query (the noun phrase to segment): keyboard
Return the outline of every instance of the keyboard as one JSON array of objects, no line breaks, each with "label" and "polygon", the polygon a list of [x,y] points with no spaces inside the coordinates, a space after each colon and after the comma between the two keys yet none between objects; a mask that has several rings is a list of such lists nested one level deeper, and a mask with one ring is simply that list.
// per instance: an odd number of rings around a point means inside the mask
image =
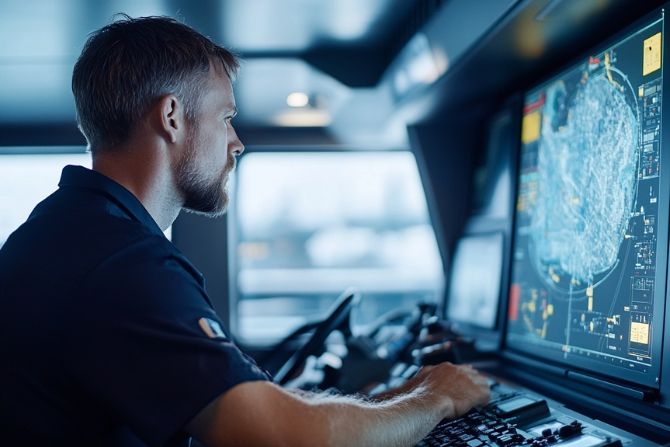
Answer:
[{"label": "keyboard", "polygon": [[446,446],[459,446],[471,447],[490,446],[500,443],[504,445],[518,445],[526,439],[518,433],[514,425],[506,423],[498,418],[487,417],[484,413],[474,410],[461,418],[449,421],[443,421],[423,440],[417,445],[421,447]]},{"label": "keyboard", "polygon": [[536,447],[623,447],[621,440],[611,433],[550,409],[546,401],[536,396],[519,392],[501,392],[492,390],[492,402],[485,408],[472,410],[463,417],[453,420],[444,420],[438,424],[432,432],[416,446],[422,447],[446,446],[453,447],[513,447],[517,446]]},{"label": "keyboard", "polygon": [[[416,446],[485,447],[659,447],[657,443],[643,439],[604,423],[587,417],[522,387],[499,382],[494,379],[488,378],[491,391],[491,403],[484,408],[474,409],[462,417],[454,420],[443,420]],[[401,385],[418,371],[418,366],[399,363],[392,368],[388,383],[378,386],[371,394],[376,394]]]}]

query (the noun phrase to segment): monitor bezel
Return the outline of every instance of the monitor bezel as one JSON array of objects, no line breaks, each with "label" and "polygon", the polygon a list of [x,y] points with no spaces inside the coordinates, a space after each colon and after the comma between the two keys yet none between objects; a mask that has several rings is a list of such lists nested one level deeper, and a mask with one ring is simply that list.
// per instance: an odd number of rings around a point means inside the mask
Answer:
[{"label": "monitor bezel", "polygon": [[[544,361],[548,361],[567,370],[576,370],[615,381],[628,382],[660,390],[662,383],[662,373],[670,368],[670,355],[662,356],[664,328],[666,334],[670,333],[670,323],[665,316],[666,298],[670,288],[667,280],[669,215],[670,209],[670,163],[663,163],[663,156],[670,157],[670,148],[667,141],[670,130],[670,119],[662,120],[661,131],[660,152],[662,161],[660,170],[657,238],[657,256],[656,285],[654,295],[654,314],[661,315],[652,334],[652,358],[659,358],[652,366],[650,372],[644,373],[617,367],[613,373],[604,373],[603,368],[606,364],[600,361],[574,355],[565,360],[561,351],[540,347],[522,348],[519,343],[510,342],[509,319],[508,310],[504,318],[502,342],[504,350]],[[665,29],[665,10],[667,4],[645,15],[590,49],[553,70],[551,74],[543,77],[522,92],[517,116],[521,117],[529,94],[537,91],[575,68],[590,56],[602,53],[631,35],[661,20],[662,38],[662,71],[668,59],[665,49],[670,42]],[[517,229],[517,220],[516,203],[518,199],[520,182],[519,177],[523,146],[521,139],[521,119],[518,119],[517,130],[515,165],[513,181],[512,222],[507,257],[509,263],[505,304],[509,310],[510,291],[513,284],[514,264],[514,253]],[[664,72],[662,83],[663,89],[662,98],[669,97],[670,81]],[[664,113],[662,102],[661,117]]]}]

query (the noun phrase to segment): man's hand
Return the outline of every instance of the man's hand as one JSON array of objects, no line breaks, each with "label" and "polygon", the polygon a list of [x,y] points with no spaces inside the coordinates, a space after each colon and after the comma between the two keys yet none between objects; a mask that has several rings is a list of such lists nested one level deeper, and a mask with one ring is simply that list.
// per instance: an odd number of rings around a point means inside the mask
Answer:
[{"label": "man's hand", "polygon": [[441,399],[444,410],[443,418],[452,418],[461,416],[474,407],[484,405],[489,401],[490,391],[486,378],[469,365],[456,365],[446,362],[438,365],[424,367],[407,383],[411,388],[424,387],[429,395],[434,396]]}]

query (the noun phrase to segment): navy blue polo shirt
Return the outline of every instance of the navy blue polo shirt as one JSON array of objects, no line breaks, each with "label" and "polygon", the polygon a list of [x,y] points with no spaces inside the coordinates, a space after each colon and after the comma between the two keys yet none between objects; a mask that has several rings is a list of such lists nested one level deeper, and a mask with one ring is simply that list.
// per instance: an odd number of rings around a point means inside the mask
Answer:
[{"label": "navy blue polo shirt", "polygon": [[67,166],[63,171],[58,190],[38,205],[0,250],[0,435],[2,445],[182,445],[188,441],[183,431],[185,424],[222,393],[243,382],[269,379],[253,361],[232,344],[207,296],[202,276],[164,235],[145,208],[133,194],[109,178],[83,167]]}]

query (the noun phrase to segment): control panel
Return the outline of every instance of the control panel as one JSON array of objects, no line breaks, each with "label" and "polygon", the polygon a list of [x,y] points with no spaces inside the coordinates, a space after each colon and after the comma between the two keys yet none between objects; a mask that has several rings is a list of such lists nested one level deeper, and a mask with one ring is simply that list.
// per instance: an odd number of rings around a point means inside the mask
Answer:
[{"label": "control panel", "polygon": [[509,385],[498,383],[492,380],[491,385],[492,399],[486,407],[473,410],[461,418],[443,421],[417,446],[484,447],[510,447],[515,446],[548,447],[552,446],[561,447],[649,447],[658,445],[577,413],[551,400],[524,389]]}]

